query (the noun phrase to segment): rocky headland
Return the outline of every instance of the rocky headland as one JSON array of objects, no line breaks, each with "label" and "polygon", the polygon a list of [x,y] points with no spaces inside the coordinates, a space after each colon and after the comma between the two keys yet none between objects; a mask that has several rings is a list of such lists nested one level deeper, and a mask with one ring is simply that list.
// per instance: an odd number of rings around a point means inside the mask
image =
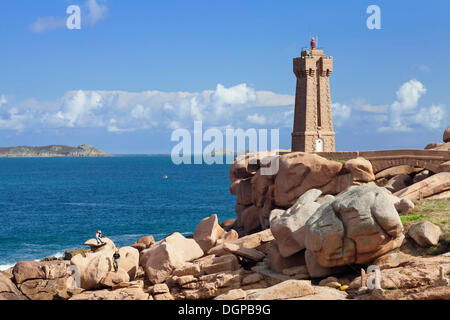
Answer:
[{"label": "rocky headland", "polygon": [[0,148],[0,157],[100,157],[109,156],[106,153],[96,148],[86,144],[75,147],[66,146],[62,145],[55,145],[35,147],[29,146],[5,147]]},{"label": "rocky headland", "polygon": [[[220,222],[216,213],[199,221],[192,237],[186,237],[176,232],[157,242],[151,235],[143,237],[129,246],[119,248],[118,270],[114,271],[113,256],[117,248],[109,238],[103,238],[106,244],[99,246],[93,238],[84,243],[89,249],[68,252],[63,259],[51,261],[20,261],[12,268],[0,273],[0,299],[46,300],[53,299],[82,300],[323,300],[417,300],[450,299],[449,273],[450,269],[450,165],[445,162],[436,167],[436,172],[413,165],[398,165],[376,171],[370,161],[361,157],[342,161],[324,158],[316,154],[297,152],[281,154],[277,152],[259,152],[237,157],[230,169],[231,193],[236,195],[236,218]],[[269,175],[264,170],[273,159],[278,159],[279,170]],[[450,127],[444,135],[444,143],[450,143]]]}]

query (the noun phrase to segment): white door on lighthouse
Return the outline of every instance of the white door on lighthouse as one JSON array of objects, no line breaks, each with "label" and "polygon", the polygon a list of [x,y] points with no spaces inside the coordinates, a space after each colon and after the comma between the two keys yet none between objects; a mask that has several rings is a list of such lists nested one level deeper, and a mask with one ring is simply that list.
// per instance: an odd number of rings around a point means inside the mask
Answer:
[{"label": "white door on lighthouse", "polygon": [[316,140],[316,152],[323,152],[323,140],[319,138],[319,139]]}]

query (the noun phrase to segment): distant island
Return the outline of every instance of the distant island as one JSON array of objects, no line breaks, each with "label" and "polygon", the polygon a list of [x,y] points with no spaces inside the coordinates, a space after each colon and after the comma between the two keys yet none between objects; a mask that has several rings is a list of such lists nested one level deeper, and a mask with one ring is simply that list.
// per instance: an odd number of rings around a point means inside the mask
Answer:
[{"label": "distant island", "polygon": [[0,157],[104,157],[110,155],[96,148],[86,144],[75,147],[60,145],[39,146],[37,147],[27,146],[7,147],[0,148]]}]

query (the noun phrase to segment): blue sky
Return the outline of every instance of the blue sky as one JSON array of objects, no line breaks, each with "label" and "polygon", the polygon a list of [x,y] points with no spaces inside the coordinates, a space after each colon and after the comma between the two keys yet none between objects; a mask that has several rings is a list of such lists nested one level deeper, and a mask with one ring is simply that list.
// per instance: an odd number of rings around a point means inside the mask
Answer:
[{"label": "blue sky", "polygon": [[[169,138],[175,128],[192,128],[194,120],[203,120],[204,127],[267,128],[280,128],[280,147],[289,148],[295,83],[291,62],[309,42],[311,36],[319,35],[319,45],[334,58],[334,70],[331,79],[337,150],[360,150],[402,148],[423,148],[428,142],[441,142],[443,130],[450,124],[449,56],[450,48],[450,2],[446,1],[258,1],[208,0],[172,1],[66,0],[52,1],[15,0],[0,2],[0,146],[61,144],[74,145],[89,143],[111,153],[168,153],[175,144]],[[81,8],[81,30],[69,30],[65,27],[66,7],[78,4]],[[368,5],[378,5],[381,10],[381,30],[369,30],[366,25]]]}]

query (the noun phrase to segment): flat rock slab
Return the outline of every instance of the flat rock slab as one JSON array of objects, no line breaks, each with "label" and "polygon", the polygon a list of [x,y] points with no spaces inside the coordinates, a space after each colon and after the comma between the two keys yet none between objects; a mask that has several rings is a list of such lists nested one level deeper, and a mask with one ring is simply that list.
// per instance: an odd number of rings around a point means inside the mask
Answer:
[{"label": "flat rock slab", "polygon": [[420,198],[427,198],[437,194],[441,193],[450,189],[450,172],[441,172],[425,179],[421,181],[407,187],[395,193],[394,195],[402,199],[405,198],[412,200],[416,200]]},{"label": "flat rock slab", "polygon": [[303,296],[303,297],[288,299],[291,300],[346,300],[348,295],[345,291],[342,291],[338,290],[328,287],[322,287],[314,286],[315,294],[311,295]]},{"label": "flat rock slab", "polygon": [[247,248],[242,247],[236,244],[229,243],[225,243],[224,245],[224,249],[229,252],[241,257],[257,262],[261,261],[265,258],[265,254],[255,249]]},{"label": "flat rock slab", "polygon": [[310,281],[306,280],[288,280],[273,286],[263,289],[259,289],[249,290],[247,293],[247,300],[281,300],[301,297],[315,294],[315,291]]}]

